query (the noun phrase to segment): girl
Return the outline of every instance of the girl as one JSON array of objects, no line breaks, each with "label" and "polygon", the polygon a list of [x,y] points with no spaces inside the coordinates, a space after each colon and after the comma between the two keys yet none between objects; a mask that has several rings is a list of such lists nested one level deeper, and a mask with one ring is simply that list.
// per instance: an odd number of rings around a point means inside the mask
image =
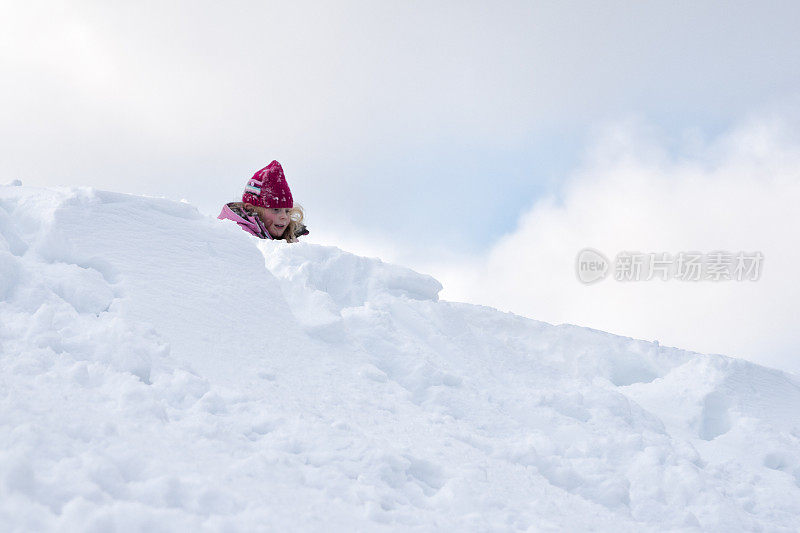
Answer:
[{"label": "girl", "polygon": [[292,195],[279,162],[273,160],[269,165],[256,172],[246,185],[241,202],[230,202],[223,207],[218,219],[227,219],[235,221],[242,229],[262,239],[283,239],[289,242],[297,242],[298,237],[310,233],[303,223],[304,214],[301,206],[294,206]]}]

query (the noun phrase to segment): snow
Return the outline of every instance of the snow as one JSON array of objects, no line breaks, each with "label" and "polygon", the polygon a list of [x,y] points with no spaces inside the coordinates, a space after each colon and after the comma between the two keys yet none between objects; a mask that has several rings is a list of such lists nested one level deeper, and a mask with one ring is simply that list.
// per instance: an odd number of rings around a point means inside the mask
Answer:
[{"label": "snow", "polygon": [[79,188],[41,189],[15,184],[0,187],[0,523],[2,531],[260,531],[310,530],[529,531],[796,531],[800,526],[800,383],[795,376],[725,356],[699,354],[570,325],[556,326],[478,306],[437,300],[441,285],[430,276],[330,247],[256,240],[228,222],[205,217],[189,204]]}]

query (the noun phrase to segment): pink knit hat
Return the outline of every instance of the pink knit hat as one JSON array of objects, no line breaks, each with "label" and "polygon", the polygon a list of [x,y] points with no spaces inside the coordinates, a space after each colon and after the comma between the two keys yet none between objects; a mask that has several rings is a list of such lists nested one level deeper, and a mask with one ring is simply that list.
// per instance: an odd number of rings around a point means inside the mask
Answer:
[{"label": "pink knit hat", "polygon": [[272,208],[293,208],[293,198],[287,182],[284,175],[283,169],[278,161],[273,160],[270,164],[255,173],[246,186],[242,198],[242,202],[252,204],[258,206]]}]

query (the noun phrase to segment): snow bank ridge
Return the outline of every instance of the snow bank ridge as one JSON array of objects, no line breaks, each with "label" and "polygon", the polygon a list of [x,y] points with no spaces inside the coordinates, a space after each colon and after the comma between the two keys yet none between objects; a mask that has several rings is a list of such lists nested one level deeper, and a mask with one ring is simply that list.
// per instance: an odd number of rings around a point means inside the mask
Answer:
[{"label": "snow bank ridge", "polygon": [[699,354],[570,325],[555,326],[479,306],[438,301],[439,282],[405,268],[308,243],[256,242],[232,224],[201,215],[192,205],[81,188],[52,189],[0,186],[0,530],[160,531],[357,530],[563,531],[567,530],[796,531],[800,526],[800,384],[795,376],[724,356]]}]

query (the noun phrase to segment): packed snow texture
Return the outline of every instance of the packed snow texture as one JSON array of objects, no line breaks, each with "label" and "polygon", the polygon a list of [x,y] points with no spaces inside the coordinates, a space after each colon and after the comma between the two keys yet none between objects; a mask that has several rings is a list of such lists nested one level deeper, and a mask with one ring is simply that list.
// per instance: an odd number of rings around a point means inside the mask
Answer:
[{"label": "packed snow texture", "polygon": [[580,531],[797,531],[800,527],[800,382],[786,373],[718,355],[703,355],[570,325],[554,326],[480,306],[438,301],[439,282],[407,269],[324,246],[258,241],[229,222],[205,217],[189,204],[78,188],[52,190],[4,185],[0,195],[0,531],[397,531]]}]

